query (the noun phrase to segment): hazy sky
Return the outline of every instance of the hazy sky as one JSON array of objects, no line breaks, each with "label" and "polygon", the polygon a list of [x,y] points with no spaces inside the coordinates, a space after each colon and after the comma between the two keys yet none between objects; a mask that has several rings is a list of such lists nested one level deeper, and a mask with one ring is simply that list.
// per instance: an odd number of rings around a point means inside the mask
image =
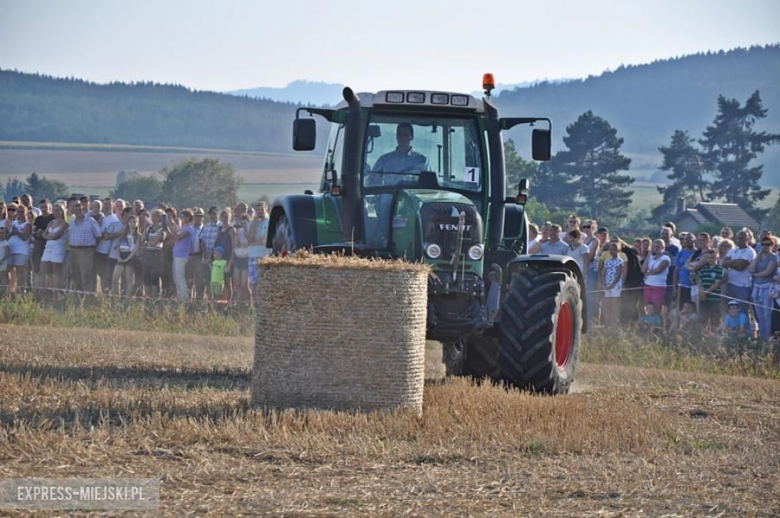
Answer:
[{"label": "hazy sky", "polygon": [[283,86],[296,78],[344,83],[363,91],[387,88],[415,88],[469,91],[479,89],[483,72],[492,71],[500,83],[514,83],[542,78],[572,78],[598,74],[607,69],[702,51],[780,42],[780,1],[770,0],[520,1],[361,1],[135,0],[0,0],[0,68],[83,78],[99,82],[149,80],[182,84],[194,88],[220,91],[259,86]]}]

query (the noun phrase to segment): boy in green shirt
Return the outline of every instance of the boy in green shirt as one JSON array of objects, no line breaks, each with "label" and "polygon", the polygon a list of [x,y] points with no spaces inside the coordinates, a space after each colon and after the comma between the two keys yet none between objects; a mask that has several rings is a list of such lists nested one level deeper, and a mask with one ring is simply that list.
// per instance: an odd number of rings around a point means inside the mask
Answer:
[{"label": "boy in green shirt", "polygon": [[214,258],[211,263],[211,290],[212,302],[216,299],[221,299],[224,287],[225,277],[225,271],[227,262],[224,258],[225,249],[221,246],[214,247],[213,254]]},{"label": "boy in green shirt", "polygon": [[710,330],[714,330],[720,325],[721,315],[721,285],[726,282],[725,271],[717,262],[717,257],[714,250],[709,250],[703,254],[705,265],[695,273],[699,291],[699,312],[702,324],[705,328],[709,322]]}]

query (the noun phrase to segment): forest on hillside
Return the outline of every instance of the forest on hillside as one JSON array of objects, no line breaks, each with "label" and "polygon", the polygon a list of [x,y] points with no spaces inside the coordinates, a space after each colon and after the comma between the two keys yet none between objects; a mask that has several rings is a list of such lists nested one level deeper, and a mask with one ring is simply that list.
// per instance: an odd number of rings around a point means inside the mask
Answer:
[{"label": "forest on hillside", "polygon": [[297,105],[210,92],[196,91],[177,85],[149,83],[113,83],[102,85],[72,78],[57,78],[0,69],[0,140],[128,144],[280,152],[290,152],[292,122]]},{"label": "forest on hillside", "polygon": [[[688,131],[697,138],[716,115],[718,95],[743,100],[759,90],[768,115],[758,129],[776,133],[780,130],[780,45],[704,53],[658,61],[644,65],[626,66],[581,80],[541,84],[502,92],[495,98],[503,113],[518,116],[546,116],[554,121],[554,147],[560,150],[566,127],[588,110],[608,120],[625,140],[625,151],[634,154],[650,154],[659,156],[658,147],[667,145],[675,130]],[[763,158],[767,180],[774,185],[780,185],[780,149],[769,149]],[[519,130],[508,132],[522,154],[527,153],[529,139]]]}]

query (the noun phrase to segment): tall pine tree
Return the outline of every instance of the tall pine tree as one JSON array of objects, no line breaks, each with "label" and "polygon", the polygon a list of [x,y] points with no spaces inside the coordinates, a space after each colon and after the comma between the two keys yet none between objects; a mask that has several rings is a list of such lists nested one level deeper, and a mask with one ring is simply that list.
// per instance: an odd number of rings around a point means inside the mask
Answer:
[{"label": "tall pine tree", "polygon": [[504,147],[506,174],[506,191],[508,196],[512,196],[516,193],[520,179],[527,178],[531,181],[532,188],[538,169],[537,163],[523,159],[517,151],[514,141],[510,139],[504,143]]},{"label": "tall pine tree", "polygon": [[736,203],[760,220],[766,212],[755,207],[755,203],[763,199],[770,193],[770,189],[761,189],[759,182],[763,172],[763,165],[750,166],[750,163],[769,145],[780,142],[780,135],[754,131],[754,127],[757,121],[767,116],[768,111],[763,107],[759,92],[755,91],[742,107],[737,99],[727,99],[722,95],[718,97],[718,112],[712,125],[707,127],[700,142],[706,167],[713,172],[716,179],[712,186],[712,197],[717,198],[724,198],[727,202]]},{"label": "tall pine tree", "polygon": [[568,149],[557,153],[549,164],[550,169],[561,174],[569,180],[561,192],[570,199],[564,201],[575,204],[586,217],[594,217],[602,221],[613,224],[626,217],[633,192],[625,189],[634,182],[633,178],[618,173],[628,170],[632,159],[620,154],[620,148],[624,141],[617,136],[617,131],[606,120],[587,111],[566,128],[567,135],[563,139]]},{"label": "tall pine tree", "polygon": [[650,221],[660,223],[671,218],[675,214],[677,199],[684,198],[688,204],[693,205],[701,201],[706,201],[709,184],[704,178],[705,169],[703,157],[698,149],[694,147],[695,139],[689,136],[686,131],[676,130],[672,136],[670,146],[658,148],[663,156],[663,162],[660,169],[669,172],[667,178],[673,181],[670,185],[657,187],[658,192],[663,196],[663,203],[653,209]]}]

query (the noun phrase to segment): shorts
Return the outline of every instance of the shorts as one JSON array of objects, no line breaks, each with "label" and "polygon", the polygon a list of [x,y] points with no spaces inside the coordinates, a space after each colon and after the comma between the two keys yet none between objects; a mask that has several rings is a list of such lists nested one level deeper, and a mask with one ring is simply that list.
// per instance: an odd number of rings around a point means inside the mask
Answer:
[{"label": "shorts", "polygon": [[643,291],[645,304],[652,302],[657,308],[661,308],[664,304],[664,300],[667,288],[666,286],[656,286],[644,285]]},{"label": "shorts", "polygon": [[605,298],[620,298],[621,296],[622,289],[619,288],[615,289],[605,290]]},{"label": "shorts", "polygon": [[12,254],[8,260],[8,265],[11,266],[11,265],[19,267],[26,266],[29,261],[29,254]]},{"label": "shorts", "polygon": [[699,318],[702,323],[706,323],[709,319],[713,324],[716,328],[720,323],[721,319],[720,300],[704,300],[699,302]]},{"label": "shorts", "polygon": [[243,258],[234,258],[233,263],[234,268],[237,270],[243,271],[247,271],[249,263],[249,259],[250,258],[247,257]]},{"label": "shorts", "polygon": [[211,293],[216,297],[218,297],[222,295],[224,287],[224,283],[216,282],[211,282]]},{"label": "shorts", "polygon": [[680,286],[679,291],[679,306],[681,309],[683,305],[688,302],[694,302],[691,297],[691,288],[684,286]]}]

